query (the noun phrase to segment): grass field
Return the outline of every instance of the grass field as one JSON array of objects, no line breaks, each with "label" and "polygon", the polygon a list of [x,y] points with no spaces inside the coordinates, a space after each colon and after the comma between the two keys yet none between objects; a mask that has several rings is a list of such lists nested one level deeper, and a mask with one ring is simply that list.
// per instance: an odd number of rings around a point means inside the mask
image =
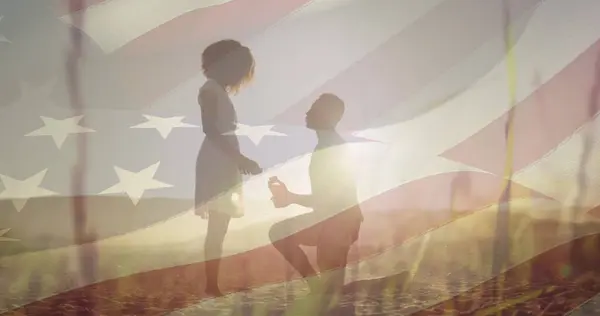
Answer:
[{"label": "grass field", "polygon": [[[430,227],[435,215],[418,212],[399,221],[405,223],[395,233],[413,237],[396,246],[384,241],[390,236],[381,236],[382,244],[376,244],[378,228],[384,227],[374,218],[365,225],[367,232],[359,242],[359,251],[374,254],[357,264],[352,264],[348,269],[348,282],[365,279],[382,278],[404,271],[414,269],[414,277],[404,291],[391,292],[369,285],[341,301],[339,308],[353,308],[355,315],[401,315],[420,310],[422,315],[438,315],[441,310],[468,310],[485,308],[498,297],[492,292],[493,286],[479,285],[494,278],[490,272],[495,214],[494,208],[464,217],[424,235],[417,234],[419,228]],[[523,311],[547,304],[549,295],[556,295],[558,290],[577,292],[578,298],[568,298],[562,308],[572,305],[600,290],[592,287],[581,287],[586,282],[558,278],[565,263],[564,250],[552,250],[569,239],[572,233],[569,229],[576,228],[576,235],[583,236],[600,232],[600,225],[593,221],[582,222],[573,226],[555,216],[531,216],[532,213],[515,210],[511,227],[512,244],[509,268],[521,267],[512,272],[514,282],[505,291],[505,297],[515,299],[519,297],[538,302],[534,304],[516,303]],[[147,283],[157,288],[152,295],[139,284],[119,284],[112,293],[99,291],[91,296],[107,309],[100,313],[107,315],[161,315],[174,310],[173,315],[245,315],[242,306],[246,308],[270,310],[269,315],[276,315],[306,294],[306,287],[299,281],[266,285],[247,291],[215,299],[205,299],[200,293],[188,290],[191,283],[201,287],[202,279],[198,273],[196,279],[183,275],[171,275],[165,280]],[[20,305],[45,297],[43,287],[66,290],[79,286],[73,270],[69,271],[69,264],[56,252],[54,257],[42,256],[24,256],[19,276],[2,275],[3,285],[8,289],[0,300],[1,306],[5,311],[15,309],[17,315]],[[166,266],[179,262],[195,262],[201,246],[182,244],[140,248],[116,247],[101,255],[98,270],[107,275],[127,275],[137,271],[147,262],[167,261]],[[224,281],[232,280],[238,283],[245,278],[270,274],[285,273],[286,268],[281,258],[266,255],[263,262],[253,262],[243,269],[234,265],[223,265]],[[54,305],[40,304],[28,308],[29,315],[68,315],[86,306],[87,302],[72,297],[61,302],[54,300]],[[597,241],[593,238],[591,250],[586,251],[587,259],[569,265],[588,271],[587,278],[595,278],[594,269],[585,263],[590,260],[600,266],[600,261],[596,262],[600,249],[594,246]],[[522,264],[536,255],[545,252],[549,253],[542,259],[537,260],[535,270],[531,263]],[[540,290],[544,293],[530,297],[525,294]],[[539,277],[534,270],[545,271],[544,277]],[[463,293],[450,304],[447,300]]]}]

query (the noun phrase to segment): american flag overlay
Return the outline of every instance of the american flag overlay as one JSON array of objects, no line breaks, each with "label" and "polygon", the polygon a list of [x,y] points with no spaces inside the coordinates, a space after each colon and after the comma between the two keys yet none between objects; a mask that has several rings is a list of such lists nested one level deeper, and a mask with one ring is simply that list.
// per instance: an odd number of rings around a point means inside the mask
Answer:
[{"label": "american flag overlay", "polygon": [[[16,0],[0,2],[0,315],[353,315],[600,315],[600,0]],[[306,112],[322,93],[334,93],[346,106],[338,131],[351,148],[348,155],[364,220],[348,258],[343,296],[318,313],[310,309],[314,302],[304,281],[312,279],[295,272],[270,242],[269,229],[280,221],[308,212],[305,207],[274,208],[267,182],[276,175],[294,192],[310,193],[309,162],[318,140],[315,132],[305,127]],[[235,39],[250,48],[255,60],[255,77],[231,98],[237,113],[238,127],[230,132],[239,139],[240,151],[263,167],[262,174],[243,177],[245,216],[231,220],[220,258],[207,257],[203,250],[208,222],[195,214],[196,157],[205,137],[197,93],[206,80],[202,70],[202,53],[207,46],[222,39]],[[219,258],[221,297],[205,294],[205,266]],[[305,224],[304,230],[333,220],[324,218]],[[318,252],[307,247],[308,260],[315,264]]]}]

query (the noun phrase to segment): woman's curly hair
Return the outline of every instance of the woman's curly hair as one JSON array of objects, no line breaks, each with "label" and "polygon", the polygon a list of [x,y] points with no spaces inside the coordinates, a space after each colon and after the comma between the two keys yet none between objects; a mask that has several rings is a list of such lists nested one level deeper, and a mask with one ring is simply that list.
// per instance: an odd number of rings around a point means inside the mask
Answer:
[{"label": "woman's curly hair", "polygon": [[249,48],[234,40],[229,39],[216,42],[208,46],[204,51],[202,55],[202,67],[205,77],[216,81],[224,87],[229,93],[237,93],[241,87],[252,80],[254,76],[255,62],[251,52]]}]

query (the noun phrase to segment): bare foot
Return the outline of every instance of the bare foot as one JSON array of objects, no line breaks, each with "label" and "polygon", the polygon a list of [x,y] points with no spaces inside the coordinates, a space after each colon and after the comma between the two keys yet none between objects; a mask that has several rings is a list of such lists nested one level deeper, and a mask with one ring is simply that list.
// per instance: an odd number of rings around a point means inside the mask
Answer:
[{"label": "bare foot", "polygon": [[205,289],[205,293],[209,296],[214,297],[220,297],[224,295],[220,290],[218,287],[208,287]]}]

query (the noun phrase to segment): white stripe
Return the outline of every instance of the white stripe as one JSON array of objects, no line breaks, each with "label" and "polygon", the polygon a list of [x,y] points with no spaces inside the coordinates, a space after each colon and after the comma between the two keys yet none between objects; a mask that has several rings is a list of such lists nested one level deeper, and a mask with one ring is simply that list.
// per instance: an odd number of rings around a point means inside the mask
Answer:
[{"label": "white stripe", "polygon": [[[88,35],[107,53],[111,53],[148,32],[182,15],[195,10],[223,4],[233,0],[171,0],[167,1],[161,0],[109,0],[94,5],[84,10],[86,20],[83,26],[75,25]],[[72,15],[66,15],[60,18],[66,23],[73,25]],[[209,30],[189,30],[193,32],[205,32]],[[82,14],[78,12],[73,14]]]},{"label": "white stripe", "polygon": [[[366,0],[312,0],[310,4],[303,10],[301,14],[308,14],[321,13],[326,11],[333,10],[338,8],[352,3],[356,1],[368,1]],[[296,13],[291,14],[296,16]],[[375,1],[382,1],[380,0],[373,0]]]},{"label": "white stripe", "polygon": [[572,205],[580,192],[578,181],[584,138],[589,133],[595,135],[587,166],[584,171],[587,181],[583,203],[584,208],[591,208],[600,204],[600,136],[600,117],[596,117],[594,121],[587,124],[574,135],[568,139],[547,155],[535,163],[519,172],[514,178],[515,182],[522,184],[564,203],[564,205]]},{"label": "white stripe", "polygon": [[[570,63],[580,54],[600,38],[600,22],[594,14],[600,10],[600,2],[593,0],[575,0],[577,4],[560,0],[549,0],[542,3],[535,13],[515,47],[518,77],[517,82],[517,101],[522,101],[540,86],[549,80]],[[410,121],[364,132],[359,136],[404,144],[406,152],[416,153],[420,156],[437,155],[451,148],[477,132],[506,112],[509,107],[509,99],[507,87],[506,62],[502,61],[484,77],[477,82],[468,90],[427,113]],[[408,102],[431,102],[429,95],[432,91],[424,88],[424,92]],[[536,70],[540,72],[541,78],[540,85],[531,85]],[[501,146],[504,144],[488,144],[492,146]],[[482,48],[481,53],[485,53],[486,48]],[[431,87],[435,90],[440,88]]]}]

